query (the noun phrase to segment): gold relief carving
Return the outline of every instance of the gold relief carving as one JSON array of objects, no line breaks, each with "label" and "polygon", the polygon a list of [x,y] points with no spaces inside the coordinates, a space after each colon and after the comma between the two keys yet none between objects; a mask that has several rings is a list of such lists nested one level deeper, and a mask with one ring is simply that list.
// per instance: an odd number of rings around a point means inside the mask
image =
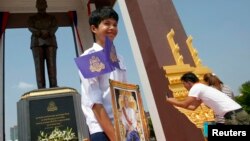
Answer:
[{"label": "gold relief carving", "polygon": [[187,96],[187,92],[185,88],[184,88],[180,79],[181,76],[186,72],[193,71],[194,69],[194,68],[187,64],[184,64],[180,65],[164,66],[163,68],[166,73],[166,75],[165,75],[169,82],[169,88],[173,93],[173,97],[177,98],[178,100],[182,100]]},{"label": "gold relief carving", "polygon": [[[183,61],[183,57],[180,53],[180,49],[178,45],[175,42],[173,36],[174,38],[174,31],[172,28],[171,30],[167,35],[167,39],[175,60],[176,61],[176,65],[167,66],[163,66],[163,68],[165,72],[165,76],[169,82],[168,88],[172,91],[172,96],[178,100],[183,100],[188,96],[188,92],[184,87],[180,79],[183,74],[187,72],[194,72],[202,82],[203,80],[203,76],[205,73],[212,72],[210,69],[202,65],[202,61],[201,60],[198,56],[198,51],[193,47],[192,43],[192,39],[191,35],[186,41],[187,45],[192,56],[193,60],[195,63],[195,67],[193,67],[188,64],[184,64]],[[213,111],[202,103],[197,109],[193,111],[178,107],[176,107],[181,113],[185,114],[190,121],[194,123],[197,127],[202,129],[203,127],[203,123],[206,121],[214,121],[214,115]]]},{"label": "gold relief carving", "polygon": [[199,80],[203,80],[203,75],[206,73],[210,73],[212,72],[211,69],[210,69],[207,67],[202,65],[202,61],[199,57],[198,55],[198,51],[193,47],[192,40],[193,40],[191,36],[189,36],[186,41],[186,43],[188,47],[194,62],[196,67],[195,66],[195,70],[193,72],[198,76]]},{"label": "gold relief carving", "polygon": [[177,65],[185,64],[183,62],[183,57],[180,53],[179,51],[180,49],[178,45],[178,44],[175,43],[174,39],[174,35],[175,33],[173,29],[171,29],[169,33],[168,33],[166,37],[167,37],[167,40],[169,44],[172,51],[172,53],[176,62]]},{"label": "gold relief carving", "polygon": [[196,67],[202,66],[202,62],[200,58],[198,56],[198,52],[193,46],[192,42],[192,38],[193,37],[189,36],[186,41],[188,47],[192,57],[195,63]]},{"label": "gold relief carving", "polygon": [[57,111],[58,109],[58,108],[55,103],[54,101],[50,101],[48,105],[47,110],[49,112]]},{"label": "gold relief carving", "polygon": [[198,107],[195,111],[191,111],[183,108],[177,107],[176,108],[181,112],[185,114],[189,120],[193,123],[199,128],[203,128],[203,123],[209,121],[214,121],[214,117],[213,110],[212,110],[206,106],[202,103],[201,106]]},{"label": "gold relief carving", "polygon": [[189,64],[184,64],[180,65],[177,65],[163,66],[163,68],[165,71],[168,78],[170,76],[171,79],[176,78],[180,79],[180,76],[186,72],[193,71],[194,71],[195,68],[190,66]]},{"label": "gold relief carving", "polygon": [[187,92],[188,94],[187,90],[183,89],[177,90],[179,89],[176,90],[175,88],[173,91],[173,97],[179,100],[184,100],[187,96]]},{"label": "gold relief carving", "polygon": [[170,78],[169,82],[172,84],[176,83],[180,83],[180,79],[175,77],[176,78]]}]

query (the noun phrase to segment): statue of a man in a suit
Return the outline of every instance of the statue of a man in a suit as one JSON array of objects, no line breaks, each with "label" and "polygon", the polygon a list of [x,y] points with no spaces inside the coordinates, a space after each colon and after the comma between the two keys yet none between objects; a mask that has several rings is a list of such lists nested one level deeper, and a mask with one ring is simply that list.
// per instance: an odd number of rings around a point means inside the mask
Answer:
[{"label": "statue of a man in a suit", "polygon": [[45,62],[47,66],[48,75],[50,86],[50,88],[55,87],[57,87],[57,76],[56,63],[56,59],[57,43],[55,33],[58,29],[57,25],[57,21],[55,17],[55,16],[46,13],[47,4],[46,0],[37,0],[36,3],[36,7],[38,11],[37,13],[32,16],[29,17],[28,22],[28,27],[32,34],[31,39],[31,47],[33,55],[35,65],[36,77],[38,89],[45,88],[46,88],[45,73]]}]

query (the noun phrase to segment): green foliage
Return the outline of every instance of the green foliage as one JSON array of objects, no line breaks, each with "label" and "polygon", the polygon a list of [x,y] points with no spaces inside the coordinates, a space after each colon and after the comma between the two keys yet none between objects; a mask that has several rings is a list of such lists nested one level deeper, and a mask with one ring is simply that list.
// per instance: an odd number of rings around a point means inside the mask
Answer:
[{"label": "green foliage", "polygon": [[243,83],[240,88],[239,90],[241,94],[241,95],[235,97],[235,101],[239,103],[243,108],[244,110],[250,114],[250,81],[246,81],[248,82]]}]

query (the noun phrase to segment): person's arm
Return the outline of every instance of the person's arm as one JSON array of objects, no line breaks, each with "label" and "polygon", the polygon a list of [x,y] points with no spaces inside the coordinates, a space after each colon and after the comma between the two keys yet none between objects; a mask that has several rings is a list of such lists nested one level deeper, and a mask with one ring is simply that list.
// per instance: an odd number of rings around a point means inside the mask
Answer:
[{"label": "person's arm", "polygon": [[112,123],[108,116],[108,115],[102,104],[94,104],[94,107],[93,105],[92,109],[97,120],[108,137],[109,137],[110,141],[115,141],[115,131]]},{"label": "person's arm", "polygon": [[167,102],[169,102],[169,103],[174,105],[180,107],[191,110],[195,110],[201,103],[201,101],[196,99],[197,98],[193,97],[188,96],[185,100],[181,101],[174,98],[167,98]]},{"label": "person's arm", "polygon": [[195,110],[198,106],[201,106],[199,105],[203,102],[200,100],[196,100],[194,101],[189,105],[187,109],[191,110]]}]

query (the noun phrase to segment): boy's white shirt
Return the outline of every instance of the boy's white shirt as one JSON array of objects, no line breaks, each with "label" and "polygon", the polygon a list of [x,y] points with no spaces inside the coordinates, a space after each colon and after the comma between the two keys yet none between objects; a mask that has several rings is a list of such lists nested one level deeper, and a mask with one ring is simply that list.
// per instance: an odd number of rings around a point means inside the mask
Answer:
[{"label": "boy's white shirt", "polygon": [[[116,69],[113,71],[109,73],[104,74],[100,76],[88,79],[85,79],[79,71],[79,74],[81,79],[82,109],[86,118],[86,122],[89,127],[90,134],[96,133],[99,132],[103,132],[103,130],[96,119],[92,110],[92,106],[96,103],[100,104],[104,104],[103,105],[108,115],[112,122],[113,122],[114,116],[113,118],[112,105],[112,101],[110,92],[109,79],[110,79],[123,82],[127,82],[126,69],[125,64],[124,66],[123,58],[119,55],[117,55],[117,56],[119,60],[119,64],[121,69]],[[85,51],[81,56],[84,55],[95,52],[100,51],[103,49],[101,46],[96,43],[94,43],[92,47]]]}]

